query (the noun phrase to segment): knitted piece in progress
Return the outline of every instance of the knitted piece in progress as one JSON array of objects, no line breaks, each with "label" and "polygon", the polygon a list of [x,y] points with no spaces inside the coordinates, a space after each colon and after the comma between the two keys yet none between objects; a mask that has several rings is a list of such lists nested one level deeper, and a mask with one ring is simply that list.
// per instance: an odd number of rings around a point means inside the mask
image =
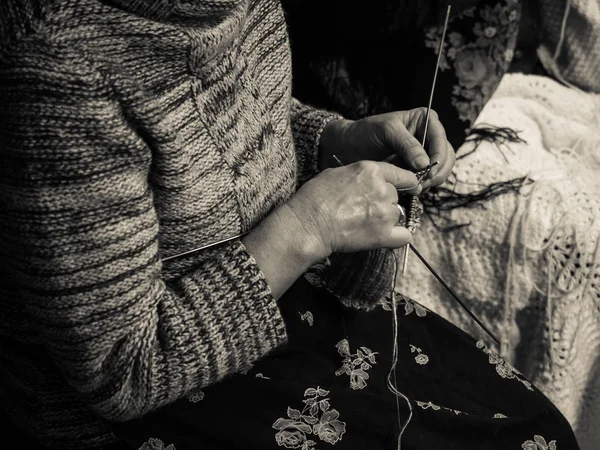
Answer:
[{"label": "knitted piece in progress", "polygon": [[[600,183],[597,174],[600,169],[600,98],[568,89],[547,78],[512,74],[507,75],[477,121],[516,130],[527,143],[511,144],[504,148],[483,142],[474,153],[458,160],[452,177],[445,187],[462,192],[478,190],[495,182],[507,181],[526,176],[531,182],[522,186],[520,194],[506,194],[486,201],[481,207],[459,208],[447,212],[447,217],[456,222],[471,225],[441,234],[426,216],[414,238],[415,245],[448,284],[503,342],[502,354],[552,400],[571,423],[583,450],[600,448],[600,329],[600,258],[598,247],[600,240]],[[429,307],[473,335],[487,340],[480,329],[452,300],[438,283],[417,260],[408,266],[408,277],[400,280],[400,291]],[[458,156],[471,150],[471,143],[458,150]]]},{"label": "knitted piece in progress", "polygon": [[[390,249],[384,248],[368,251],[349,253],[334,253],[323,262],[311,267],[305,277],[310,282],[316,286],[324,287],[344,304],[345,306],[368,311],[376,307],[390,295],[390,287],[393,281],[397,261],[402,261],[403,251],[408,251],[407,247],[403,249]],[[418,229],[423,209],[417,196],[409,195],[400,196],[399,201],[406,213],[406,217],[400,225],[404,226],[413,234]]]}]

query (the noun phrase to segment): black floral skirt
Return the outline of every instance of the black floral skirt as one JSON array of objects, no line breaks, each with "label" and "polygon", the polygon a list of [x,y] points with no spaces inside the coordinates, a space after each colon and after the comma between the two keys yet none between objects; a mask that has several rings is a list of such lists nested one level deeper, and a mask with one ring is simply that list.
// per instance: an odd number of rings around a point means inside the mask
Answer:
[{"label": "black floral skirt", "polygon": [[116,431],[134,449],[154,450],[239,449],[363,450],[396,449],[401,431],[401,449],[573,450],[578,448],[573,432],[564,417],[543,394],[483,342],[478,342],[442,318],[413,301],[402,298],[397,306],[399,355],[395,373],[397,388],[405,397],[398,397],[387,388],[386,379],[392,363],[393,339],[393,317],[391,303],[384,301],[374,311],[366,312],[346,308],[328,293],[300,278],[279,301],[289,334],[289,343],[258,362],[252,368],[193,394],[141,419],[120,425]]}]

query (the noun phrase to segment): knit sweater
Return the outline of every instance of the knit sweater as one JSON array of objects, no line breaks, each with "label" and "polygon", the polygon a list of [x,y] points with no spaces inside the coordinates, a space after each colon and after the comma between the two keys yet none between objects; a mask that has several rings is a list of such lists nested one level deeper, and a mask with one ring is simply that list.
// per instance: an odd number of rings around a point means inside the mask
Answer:
[{"label": "knit sweater", "polygon": [[53,449],[84,449],[112,442],[113,437],[100,418],[116,422],[135,418],[243,369],[286,341],[286,326],[261,270],[240,240],[163,264],[162,258],[250,230],[316,172],[319,132],[335,115],[305,106],[291,98],[291,62],[283,13],[277,0],[226,0],[196,1],[4,0],[0,6],[0,228],[2,266],[0,272],[0,402],[10,410],[14,420]]}]

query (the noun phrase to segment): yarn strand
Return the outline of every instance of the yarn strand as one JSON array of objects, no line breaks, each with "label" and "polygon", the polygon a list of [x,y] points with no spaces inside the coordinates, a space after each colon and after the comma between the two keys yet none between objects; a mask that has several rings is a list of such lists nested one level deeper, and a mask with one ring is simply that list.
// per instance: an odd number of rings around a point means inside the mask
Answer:
[{"label": "yarn strand", "polygon": [[[399,431],[397,442],[397,450],[401,450],[401,441],[404,433],[413,416],[413,412],[412,405],[408,397],[397,389],[397,385],[396,368],[398,360],[398,324],[397,305],[395,295],[395,291],[399,270],[400,263],[396,252],[391,250],[394,260],[395,265],[391,288],[391,305],[393,317],[393,341],[392,364],[386,378],[386,384],[388,388],[395,396],[396,403],[397,419]],[[400,397],[406,402],[409,412],[406,422],[402,424],[399,399]],[[408,247],[404,250],[408,253]]]}]

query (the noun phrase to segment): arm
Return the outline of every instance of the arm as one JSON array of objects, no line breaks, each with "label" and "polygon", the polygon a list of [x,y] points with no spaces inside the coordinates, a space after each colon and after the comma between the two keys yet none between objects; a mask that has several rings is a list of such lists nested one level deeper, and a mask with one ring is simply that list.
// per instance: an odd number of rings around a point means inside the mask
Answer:
[{"label": "arm", "polygon": [[[67,48],[58,52],[41,44],[28,47],[28,52],[5,52],[0,71],[0,237],[3,243],[0,255],[45,348],[66,380],[97,413],[110,420],[129,420],[176,400],[196,388],[216,382],[267,354],[286,340],[285,326],[275,300],[312,260],[301,256],[302,235],[298,232],[294,240],[286,239],[284,223],[291,217],[285,209],[266,220],[256,233],[220,248],[180,278],[165,282],[158,252],[158,222],[148,181],[152,152],[128,126],[107,82],[87,61]],[[292,220],[286,233],[296,233]],[[267,239],[268,234],[282,236],[277,240]],[[269,251],[270,264],[262,264]],[[275,269],[284,275],[273,276]]]},{"label": "arm", "polygon": [[311,107],[302,103],[296,99],[292,99],[291,114],[291,123],[294,142],[296,149],[298,186],[303,185],[307,181],[312,178],[321,170],[328,167],[320,151],[320,147],[321,137],[328,124],[332,121],[342,119],[340,115]]}]

